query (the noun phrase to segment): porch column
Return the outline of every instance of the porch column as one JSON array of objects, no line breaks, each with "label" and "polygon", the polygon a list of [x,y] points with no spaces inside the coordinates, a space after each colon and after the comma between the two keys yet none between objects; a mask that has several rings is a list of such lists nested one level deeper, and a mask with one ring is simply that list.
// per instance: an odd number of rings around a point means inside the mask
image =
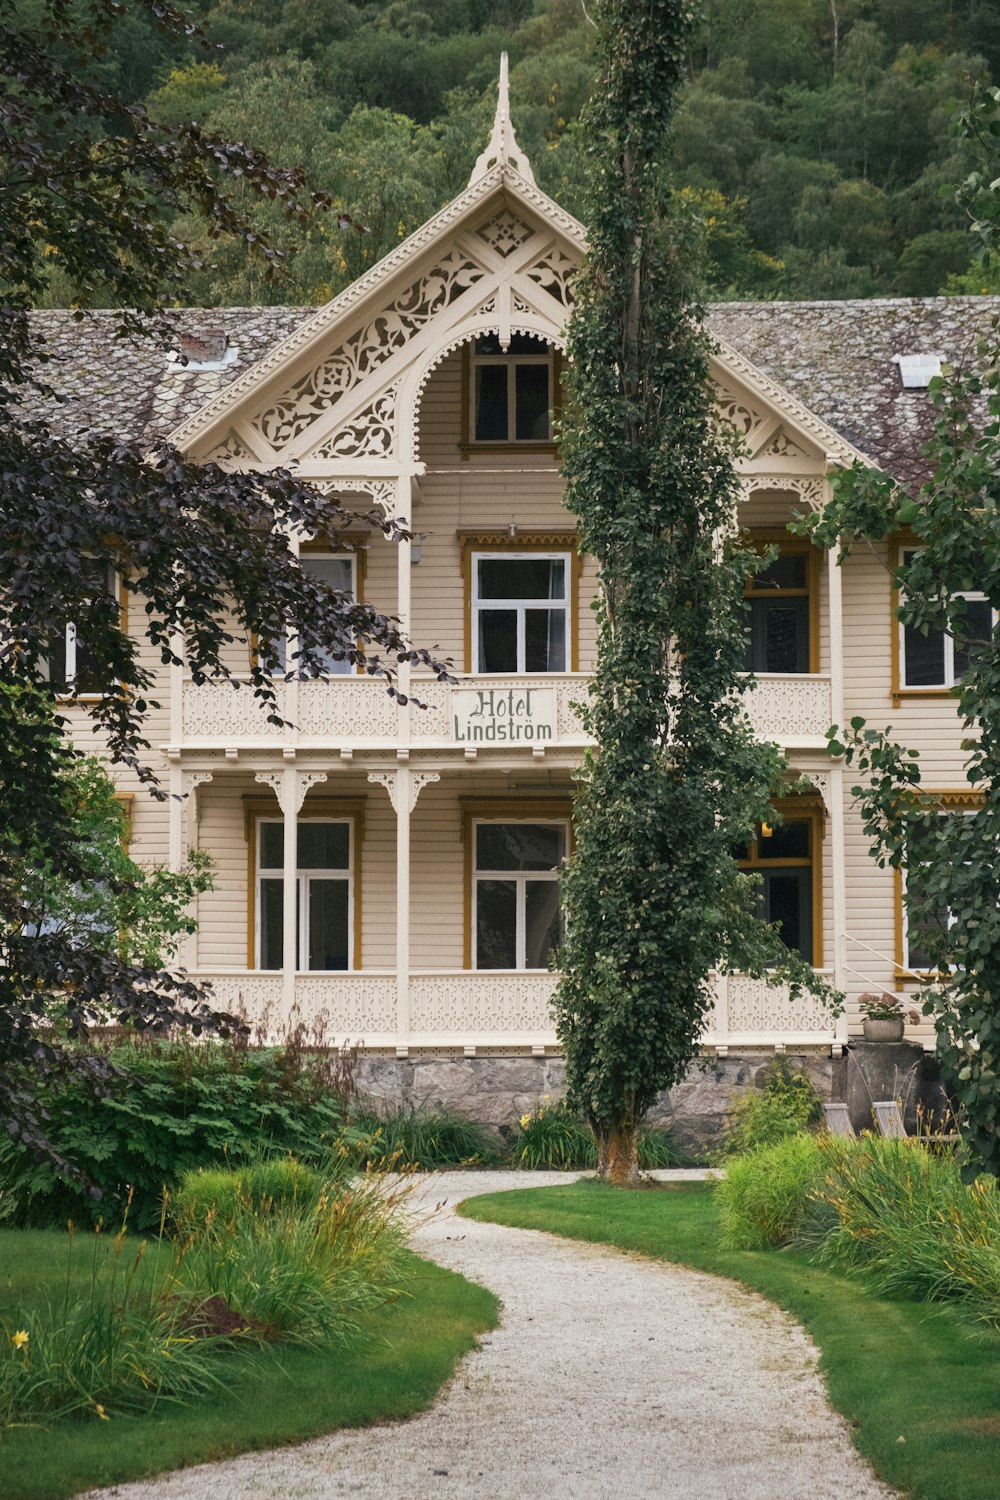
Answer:
[{"label": "porch column", "polygon": [[296,992],[298,922],[297,883],[297,818],[309,786],[328,780],[325,772],[302,772],[287,764],[281,771],[258,772],[255,777],[256,782],[269,785],[276,794],[283,817],[283,846],[282,1003],[284,1020],[289,1023],[295,1006]]},{"label": "porch column", "polygon": [[407,1056],[410,1031],[410,904],[411,882],[410,877],[411,855],[410,828],[411,816],[423,786],[441,780],[438,772],[416,771],[402,763],[396,770],[369,773],[368,782],[381,785],[387,790],[396,817],[396,1051],[398,1056]]},{"label": "porch column", "polygon": [[[836,988],[844,990],[847,980],[846,944],[847,940],[846,857],[844,790],[843,786],[844,768],[842,760],[832,762],[829,778],[829,809],[831,825],[832,901],[833,925],[833,977]],[[842,569],[838,564],[839,548],[833,547],[827,553],[830,653],[831,711],[833,722],[842,728],[845,722]],[[842,1014],[836,1021],[835,1056],[841,1052],[848,1036],[846,1014]],[[829,499],[829,485],[825,484],[825,498]]]}]

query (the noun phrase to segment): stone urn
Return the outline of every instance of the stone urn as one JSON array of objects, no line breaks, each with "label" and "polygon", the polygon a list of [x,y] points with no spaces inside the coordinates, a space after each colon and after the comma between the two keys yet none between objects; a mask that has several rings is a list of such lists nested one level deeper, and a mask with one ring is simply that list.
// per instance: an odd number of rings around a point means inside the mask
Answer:
[{"label": "stone urn", "polygon": [[877,1019],[866,1016],[863,1021],[863,1034],[866,1042],[899,1043],[903,1041],[905,1021],[903,1016]]}]

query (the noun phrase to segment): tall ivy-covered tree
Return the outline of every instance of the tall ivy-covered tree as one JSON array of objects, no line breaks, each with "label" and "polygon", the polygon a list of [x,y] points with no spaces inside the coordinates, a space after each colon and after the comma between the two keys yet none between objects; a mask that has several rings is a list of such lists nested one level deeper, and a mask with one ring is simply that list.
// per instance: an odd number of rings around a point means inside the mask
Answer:
[{"label": "tall ivy-covered tree", "polygon": [[578,516],[581,547],[597,559],[600,575],[598,658],[586,716],[598,748],[583,766],[575,809],[576,843],[563,880],[568,926],[555,1004],[558,1032],[566,1053],[569,1100],[584,1112],[597,1137],[600,1174],[620,1183],[636,1175],[636,1127],[661,1090],[681,1081],[695,1054],[711,998],[710,970],[725,964],[800,981],[809,976],[753,912],[753,885],[737,868],[732,850],[767,812],[785,769],[776,748],[756,745],[741,700],[745,654],[744,580],[753,563],[735,533],[736,479],[713,417],[709,378],[709,346],[692,299],[682,236],[669,216],[670,196],[660,168],[676,93],[683,76],[694,14],[684,0],[603,0],[592,12],[599,26],[601,79],[587,119],[591,164],[588,258],[577,287],[570,333],[570,404],[562,432],[568,505]]},{"label": "tall ivy-covered tree", "polygon": [[[88,648],[88,671],[107,690],[86,704],[113,760],[129,766],[157,792],[143,734],[153,684],[125,627],[108,571],[117,573],[165,666],[176,661],[174,641],[184,636],[186,665],[197,681],[230,677],[225,656],[234,634],[275,640],[289,627],[298,632],[301,670],[310,672],[330,653],[383,675],[390,689],[395,663],[416,657],[392,620],[303,574],[285,539],[293,533],[334,535],[355,518],[284,473],[235,475],[164,449],[151,455],[112,440],[70,443],[54,432],[45,402],[58,400],[43,348],[33,341],[30,310],[46,289],[45,258],[57,258],[77,304],[119,307],[121,334],[139,337],[164,327],[162,308],[180,297],[196,256],[166,227],[179,213],[200,212],[214,234],[246,237],[266,266],[276,257],[246,221],[239,204],[244,184],[302,223],[325,204],[294,170],[277,170],[253,148],[207,136],[197,125],[158,124],[105,86],[103,66],[122,15],[154,24],[189,46],[198,30],[166,0],[0,0],[0,788],[0,1119],[15,1136],[43,1149],[46,1131],[31,1103],[33,1077],[58,1067],[88,1066],[99,1084],[103,1064],[65,1052],[47,1027],[57,1015],[74,1038],[110,1018],[155,1031],[179,1023],[201,1027],[225,1024],[196,985],[160,969],[149,952],[131,955],[75,924],[33,921],[30,898],[40,869],[65,890],[93,879],[92,851],[77,819],[77,758],[65,739],[48,678],[52,647],[71,621]],[[274,686],[261,660],[251,667],[249,689],[277,716]],[[107,872],[122,902],[127,898],[128,871]]]}]

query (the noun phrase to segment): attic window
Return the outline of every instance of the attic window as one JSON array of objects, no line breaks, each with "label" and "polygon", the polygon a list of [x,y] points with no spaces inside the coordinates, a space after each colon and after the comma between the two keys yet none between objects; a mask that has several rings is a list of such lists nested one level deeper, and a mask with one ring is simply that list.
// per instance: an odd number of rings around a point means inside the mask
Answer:
[{"label": "attic window", "polygon": [[180,370],[186,372],[222,370],[236,358],[237,348],[229,344],[228,336],[223,328],[210,328],[195,332],[179,334],[178,347],[168,352],[168,361]]},{"label": "attic window", "polygon": [[914,355],[895,355],[892,362],[898,364],[901,383],[904,390],[927,388],[931,379],[941,375],[942,371],[942,356],[934,354],[918,354]]}]

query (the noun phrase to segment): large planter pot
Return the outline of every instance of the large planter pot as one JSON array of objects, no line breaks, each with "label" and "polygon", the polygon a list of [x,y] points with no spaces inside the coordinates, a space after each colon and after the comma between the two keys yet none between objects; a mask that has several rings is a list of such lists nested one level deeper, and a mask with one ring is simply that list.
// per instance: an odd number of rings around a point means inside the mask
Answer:
[{"label": "large planter pot", "polygon": [[865,1040],[870,1042],[899,1043],[903,1040],[905,1022],[903,1017],[888,1019],[877,1019],[865,1017],[863,1021],[863,1032]]}]

